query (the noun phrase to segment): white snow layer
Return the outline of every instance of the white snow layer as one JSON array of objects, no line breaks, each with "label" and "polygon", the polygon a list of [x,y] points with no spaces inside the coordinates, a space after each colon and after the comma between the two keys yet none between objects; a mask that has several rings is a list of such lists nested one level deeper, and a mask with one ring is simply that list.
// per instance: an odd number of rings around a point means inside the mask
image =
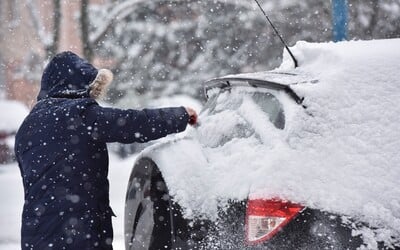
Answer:
[{"label": "white snow layer", "polygon": [[0,131],[3,131],[8,133],[15,132],[16,132],[29,112],[28,108],[21,103],[16,101],[10,100],[0,100]]},{"label": "white snow layer", "polygon": [[[376,248],[375,240],[383,240],[389,245],[395,243],[392,237],[400,239],[400,133],[398,128],[400,121],[400,71],[400,39],[369,41],[354,41],[335,43],[316,43],[298,42],[292,49],[299,63],[299,68],[293,69],[291,60],[285,51],[282,66],[276,70],[309,75],[318,80],[317,84],[305,83],[292,86],[296,93],[305,98],[306,110],[290,101],[284,94],[276,94],[285,107],[286,125],[283,131],[273,127],[263,115],[249,102],[244,101],[236,112],[227,110],[211,116],[205,111],[200,116],[201,125],[188,131],[185,137],[176,139],[166,146],[154,147],[142,153],[153,157],[160,168],[172,195],[182,205],[186,217],[203,216],[215,218],[218,205],[230,199],[240,200],[249,197],[273,198],[278,197],[300,203],[305,206],[352,217],[377,229],[360,229],[368,248]],[[243,119],[251,123],[259,137],[235,138],[220,146],[215,147],[216,140],[236,125],[241,123]],[[228,105],[220,96],[217,106]]]}]

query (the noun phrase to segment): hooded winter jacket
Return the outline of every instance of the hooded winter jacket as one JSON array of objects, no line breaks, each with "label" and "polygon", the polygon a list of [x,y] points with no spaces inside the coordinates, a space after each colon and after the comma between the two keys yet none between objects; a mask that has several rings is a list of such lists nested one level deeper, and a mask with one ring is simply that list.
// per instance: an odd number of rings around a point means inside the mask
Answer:
[{"label": "hooded winter jacket", "polygon": [[21,241],[22,249],[112,249],[113,232],[111,222],[112,211],[109,206],[108,157],[106,143],[111,142],[131,143],[136,142],[144,142],[185,130],[189,117],[184,107],[159,109],[127,110],[101,107],[90,95],[92,83],[97,79],[99,71],[86,61],[71,52],[63,52],[54,57],[49,63],[43,73],[38,101],[21,126],[16,136],[15,150],[22,176],[25,193],[25,201],[22,217]]}]

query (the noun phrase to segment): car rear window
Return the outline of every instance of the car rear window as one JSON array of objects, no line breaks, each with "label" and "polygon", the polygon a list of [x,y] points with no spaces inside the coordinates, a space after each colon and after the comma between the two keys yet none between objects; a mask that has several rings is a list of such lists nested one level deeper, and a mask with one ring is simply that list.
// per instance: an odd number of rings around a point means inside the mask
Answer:
[{"label": "car rear window", "polygon": [[267,115],[270,121],[276,128],[280,129],[284,129],[285,125],[285,119],[284,110],[281,103],[279,101],[273,94],[264,90],[258,89],[244,88],[236,87],[237,90],[235,94],[232,94],[232,89],[228,88],[226,89],[222,89],[218,92],[215,92],[211,94],[209,99],[205,105],[204,110],[209,112],[210,115],[215,114],[225,110],[236,110],[242,105],[244,98],[250,97],[253,102],[261,109],[263,113]]},{"label": "car rear window", "polygon": [[266,89],[258,88],[237,86],[237,87],[228,88],[217,91],[213,91],[200,116],[200,121],[204,124],[198,127],[197,132],[200,134],[199,139],[204,146],[215,147],[221,146],[236,139],[254,137],[254,139],[262,143],[268,143],[270,140],[266,138],[266,134],[274,133],[273,129],[284,129],[285,125],[285,118],[282,106],[278,99]]},{"label": "car rear window", "polygon": [[284,111],[281,104],[275,96],[270,93],[266,92],[254,92],[251,98],[267,115],[268,113],[269,120],[273,123],[275,127],[280,129],[284,129],[285,125],[285,120]]}]

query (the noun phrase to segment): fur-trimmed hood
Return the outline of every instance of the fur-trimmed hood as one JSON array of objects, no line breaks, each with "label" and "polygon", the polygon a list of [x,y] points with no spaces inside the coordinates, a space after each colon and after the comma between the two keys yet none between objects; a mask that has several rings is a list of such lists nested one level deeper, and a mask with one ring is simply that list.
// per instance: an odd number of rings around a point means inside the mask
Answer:
[{"label": "fur-trimmed hood", "polygon": [[102,95],[103,95],[107,86],[113,80],[113,75],[111,71],[106,69],[97,69],[87,61],[70,51],[66,51],[58,54],[48,63],[43,73],[41,81],[41,88],[37,99],[39,100],[52,97],[65,98],[97,98]]}]

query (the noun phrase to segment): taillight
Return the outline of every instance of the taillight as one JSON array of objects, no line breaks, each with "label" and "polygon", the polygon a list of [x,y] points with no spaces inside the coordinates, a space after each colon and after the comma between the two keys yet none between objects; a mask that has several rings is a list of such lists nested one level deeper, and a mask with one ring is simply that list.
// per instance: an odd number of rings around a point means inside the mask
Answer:
[{"label": "taillight", "polygon": [[285,201],[277,200],[265,200],[257,199],[251,200],[249,199],[247,204],[246,219],[246,240],[248,244],[257,244],[270,239],[277,233],[297,215],[303,208],[303,206],[289,202]]}]

